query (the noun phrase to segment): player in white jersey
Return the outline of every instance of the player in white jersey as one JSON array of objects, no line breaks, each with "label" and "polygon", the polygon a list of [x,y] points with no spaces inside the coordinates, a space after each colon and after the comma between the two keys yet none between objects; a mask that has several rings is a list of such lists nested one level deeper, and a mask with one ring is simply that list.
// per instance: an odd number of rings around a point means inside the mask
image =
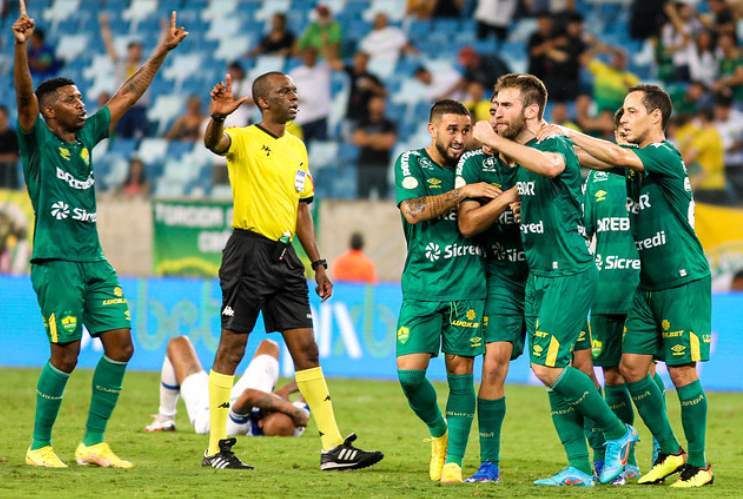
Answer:
[{"label": "player in white jersey", "polygon": [[[263,340],[256,351],[243,375],[232,389],[227,430],[229,435],[268,436],[299,436],[303,434],[309,417],[309,407],[302,401],[291,402],[288,397],[298,389],[293,381],[273,392],[279,376],[279,349],[277,344],[270,340]],[[207,434],[209,430],[209,410],[208,375],[203,369],[188,336],[179,336],[169,341],[161,372],[160,395],[160,407],[151,424],[145,427],[145,432],[175,431],[175,417],[178,398],[182,395],[191,424],[196,434]]]}]

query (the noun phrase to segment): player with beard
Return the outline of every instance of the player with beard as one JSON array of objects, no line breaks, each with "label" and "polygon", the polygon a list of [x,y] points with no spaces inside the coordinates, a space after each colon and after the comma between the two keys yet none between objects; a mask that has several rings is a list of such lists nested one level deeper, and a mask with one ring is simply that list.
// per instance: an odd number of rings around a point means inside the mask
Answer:
[{"label": "player with beard", "polygon": [[332,284],[326,273],[327,262],[321,258],[316,242],[310,205],[315,188],[309,172],[307,151],[303,141],[286,131],[286,123],[296,116],[299,102],[296,86],[290,77],[280,72],[268,72],[256,78],[252,87],[252,97],[262,114],[261,123],[242,128],[224,129],[224,119],[249,98],[237,98],[232,94],[230,74],[211,91],[211,117],[204,138],[206,147],[217,154],[226,156],[234,200],[232,225],[234,230],[224,249],[219,275],[223,299],[221,317],[222,331],[208,383],[210,419],[209,445],[201,464],[215,468],[253,469],[232,453],[233,439],[227,439],[227,423],[235,370],[242,359],[249,334],[262,311],[266,332],[280,331],[294,362],[296,385],[309,406],[320,433],[322,445],[320,469],[328,471],[363,468],[374,464],[383,458],[382,452],[367,452],[352,446],[356,436],[352,434],[344,440],[336,424],[332,401],[319,361],[304,269],[291,244],[295,233],[311,261],[317,283],[316,292],[324,301],[332,295]]},{"label": "player with beard", "polygon": [[[484,182],[455,188],[455,168],[471,137],[471,117],[464,105],[454,100],[440,100],[431,109],[428,128],[432,143],[427,147],[402,153],[395,163],[396,195],[408,251],[401,280],[403,297],[398,323],[396,347],[398,375],[404,393],[413,411],[428,427],[432,440],[432,450],[429,472],[430,479],[445,484],[462,482],[462,462],[475,410],[475,395],[472,376],[474,357],[483,353],[483,342],[480,331],[485,297],[485,282],[481,257],[481,248],[460,234],[457,225],[457,206],[464,199],[492,199],[500,194],[500,190]],[[450,392],[446,406],[446,421],[438,408],[435,390],[425,376],[431,357],[437,357],[440,351],[444,351]]]},{"label": "player with beard", "polygon": [[[639,85],[630,89],[624,100],[621,126],[627,131],[627,141],[638,147],[628,148],[553,125],[546,126],[539,132],[540,136],[564,135],[596,160],[589,167],[608,170],[619,168],[627,172],[632,229],[641,264],[640,284],[633,292],[632,303],[625,324],[620,371],[640,415],[660,445],[660,453],[652,469],[637,482],[643,484],[661,483],[666,477],[680,471],[680,478],[671,486],[679,488],[701,487],[713,483],[713,471],[705,456],[707,400],[699,379],[696,363],[709,360],[711,339],[711,277],[708,263],[694,229],[694,201],[686,167],[677,148],[665,138],[665,130],[672,111],[671,101],[666,92],[656,85]],[[655,355],[664,359],[681,404],[681,418],[689,449],[688,457],[676,438],[670,425],[661,393],[648,372]]]},{"label": "player with beard", "polygon": [[[548,388],[553,417],[561,438],[570,434],[585,447],[583,432],[583,419],[592,419],[606,437],[605,465],[599,477],[600,483],[610,483],[624,472],[626,457],[637,439],[637,432],[629,425],[625,426],[609,408],[589,376],[572,366],[572,355],[592,302],[596,284],[597,270],[585,238],[580,201],[581,187],[580,164],[568,141],[561,138],[551,138],[538,143],[535,136],[542,123],[548,93],[541,80],[529,74],[508,74],[498,79],[497,85],[496,133],[488,121],[478,122],[473,130],[475,139],[518,164],[517,187],[521,202],[520,223],[521,237],[529,269],[525,293],[525,313],[530,346],[530,359],[533,372]],[[570,465],[553,476],[534,482],[539,485],[593,486],[594,482],[591,467],[586,455],[571,456],[571,448],[566,448]]]}]

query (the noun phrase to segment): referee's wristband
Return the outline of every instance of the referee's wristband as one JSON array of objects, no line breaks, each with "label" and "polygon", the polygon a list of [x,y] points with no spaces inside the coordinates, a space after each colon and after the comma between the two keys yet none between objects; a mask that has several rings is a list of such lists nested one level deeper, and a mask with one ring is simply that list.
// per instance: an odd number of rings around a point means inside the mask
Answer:
[{"label": "referee's wristband", "polygon": [[219,116],[211,114],[210,117],[213,121],[220,123],[222,123],[224,122],[226,117],[224,116]]},{"label": "referee's wristband", "polygon": [[318,267],[322,266],[325,269],[329,268],[328,267],[327,261],[324,259],[319,259],[317,260],[312,262],[311,265],[312,269],[316,271]]}]

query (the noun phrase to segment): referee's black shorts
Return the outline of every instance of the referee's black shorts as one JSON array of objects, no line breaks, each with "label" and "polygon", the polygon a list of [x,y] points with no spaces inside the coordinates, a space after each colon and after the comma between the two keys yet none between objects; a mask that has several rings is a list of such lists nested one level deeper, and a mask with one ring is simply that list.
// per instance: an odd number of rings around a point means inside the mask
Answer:
[{"label": "referee's black shorts", "polygon": [[[251,333],[259,314],[262,310],[266,332],[281,331],[300,328],[312,328],[312,318],[309,303],[308,288],[304,273],[304,267],[292,247],[271,240],[251,231],[235,229],[224,249],[219,274],[222,297],[221,328],[237,332]],[[281,258],[282,249],[286,249]]]}]

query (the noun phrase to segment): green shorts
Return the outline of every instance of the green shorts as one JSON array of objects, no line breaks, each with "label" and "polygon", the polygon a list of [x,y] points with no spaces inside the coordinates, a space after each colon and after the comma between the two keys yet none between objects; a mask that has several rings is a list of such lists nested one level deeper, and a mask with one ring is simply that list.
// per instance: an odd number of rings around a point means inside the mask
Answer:
[{"label": "green shorts", "polygon": [[107,261],[87,262],[74,262],[58,260],[49,260],[31,264],[31,279],[42,314],[45,330],[51,343],[65,343],[81,340],[83,323],[92,336],[114,329],[130,328],[130,313],[127,300],[124,296],[115,271]]},{"label": "green shorts", "polygon": [[464,300],[451,302],[403,300],[398,321],[396,348],[397,356],[419,353],[428,353],[435,357],[442,351],[447,354],[469,357],[474,357],[484,353],[484,344],[481,334],[481,327],[485,300]]},{"label": "green shorts", "polygon": [[[596,266],[592,265],[581,273],[565,276],[548,277],[531,274],[527,281],[525,307],[527,330],[531,348],[530,362],[550,367],[568,367],[572,360],[572,353],[575,349],[582,329],[585,325],[596,287],[597,271]],[[583,339],[590,345],[589,335],[585,334]]]},{"label": "green shorts", "polygon": [[626,318],[626,314],[592,314],[590,320],[592,343],[592,354],[594,365],[601,367],[618,367],[620,363],[622,351],[622,340],[624,327]]},{"label": "green shorts", "polygon": [[685,365],[690,363],[709,360],[711,341],[711,277],[706,277],[674,288],[655,291],[649,291],[638,288],[634,296],[631,309],[627,316],[626,327],[621,352],[656,356],[671,366]]},{"label": "green shorts", "polygon": [[483,334],[486,344],[496,342],[511,342],[513,349],[511,360],[518,358],[523,352],[525,339],[526,327],[524,315],[524,301],[525,285],[507,279],[495,278],[489,278],[483,321]]}]

